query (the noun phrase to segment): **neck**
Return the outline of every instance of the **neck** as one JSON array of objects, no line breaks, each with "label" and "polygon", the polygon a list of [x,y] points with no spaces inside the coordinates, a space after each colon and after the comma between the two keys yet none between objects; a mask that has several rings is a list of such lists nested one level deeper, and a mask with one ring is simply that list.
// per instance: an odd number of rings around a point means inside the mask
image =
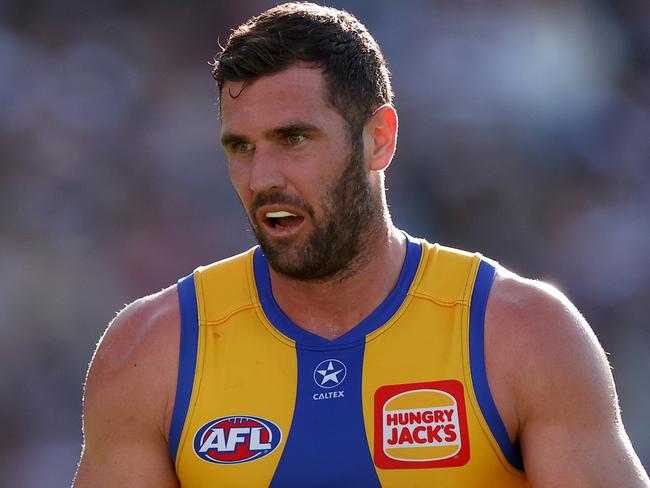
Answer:
[{"label": "neck", "polygon": [[387,224],[363,237],[365,244],[362,252],[343,270],[327,279],[306,281],[293,278],[278,273],[271,268],[270,272],[272,288],[275,299],[288,317],[299,326],[315,334],[333,340],[349,331],[377,308],[395,287],[401,271],[406,251],[406,239],[403,233],[395,228],[388,219]]}]

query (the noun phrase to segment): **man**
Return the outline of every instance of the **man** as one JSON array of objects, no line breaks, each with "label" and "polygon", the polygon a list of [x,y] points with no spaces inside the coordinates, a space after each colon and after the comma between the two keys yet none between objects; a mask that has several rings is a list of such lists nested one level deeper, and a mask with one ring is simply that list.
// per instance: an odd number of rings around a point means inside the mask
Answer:
[{"label": "man", "polygon": [[568,300],[550,286],[521,278],[483,257],[413,239],[392,225],[385,198],[384,171],[394,155],[398,125],[387,68],[376,42],[353,16],[339,10],[296,2],[271,9],[236,29],[213,69],[220,92],[223,144],[228,156],[230,176],[261,247],[198,270],[174,286],[128,305],[115,319],[100,342],[88,374],[84,405],[84,448],[74,487],[342,486],[433,486],[648,487],[650,483],[624,432],[608,362],[592,331]]}]

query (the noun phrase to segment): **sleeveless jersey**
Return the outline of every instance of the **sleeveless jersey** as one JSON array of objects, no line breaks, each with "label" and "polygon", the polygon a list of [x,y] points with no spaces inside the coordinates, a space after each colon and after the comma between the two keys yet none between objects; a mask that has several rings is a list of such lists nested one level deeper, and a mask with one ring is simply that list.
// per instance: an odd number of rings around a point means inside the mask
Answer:
[{"label": "sleeveless jersey", "polygon": [[309,487],[313,486],[396,487],[418,486],[469,487],[497,486],[501,488],[527,486],[519,451],[511,442],[490,393],[484,365],[483,324],[487,299],[495,273],[494,265],[479,256],[409,238],[406,256],[396,287],[378,308],[354,328],[335,340],[328,340],[299,328],[283,312],[273,297],[268,265],[260,248],[199,269],[177,284],[182,315],[178,383],[169,437],[169,448],[182,488],[231,487]]}]

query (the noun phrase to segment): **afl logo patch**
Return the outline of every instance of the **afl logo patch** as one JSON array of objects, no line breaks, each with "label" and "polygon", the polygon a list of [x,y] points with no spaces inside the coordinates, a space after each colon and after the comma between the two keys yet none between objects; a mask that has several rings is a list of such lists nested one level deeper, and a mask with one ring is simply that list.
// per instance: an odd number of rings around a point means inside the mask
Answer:
[{"label": "afl logo patch", "polygon": [[384,386],[375,391],[374,408],[374,462],[377,467],[387,469],[429,468],[462,466],[468,462],[470,455],[469,438],[466,415],[463,386],[459,381],[453,380],[444,381]]},{"label": "afl logo patch", "polygon": [[202,426],[195,434],[193,444],[196,455],[208,462],[220,464],[235,464],[254,460],[264,456],[276,449],[280,442],[282,436],[280,428],[269,420],[250,416],[240,416],[236,417],[223,417],[209,422]]}]

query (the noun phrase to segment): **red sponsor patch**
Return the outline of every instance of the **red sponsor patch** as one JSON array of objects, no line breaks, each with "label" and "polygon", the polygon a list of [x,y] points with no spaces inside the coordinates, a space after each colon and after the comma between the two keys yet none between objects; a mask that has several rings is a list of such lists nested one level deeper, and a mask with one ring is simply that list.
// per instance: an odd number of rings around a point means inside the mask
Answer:
[{"label": "red sponsor patch", "polygon": [[374,445],[374,462],[377,467],[385,469],[396,469],[429,468],[462,466],[469,461],[470,451],[463,385],[457,379],[432,382],[382,386],[375,392]]}]

